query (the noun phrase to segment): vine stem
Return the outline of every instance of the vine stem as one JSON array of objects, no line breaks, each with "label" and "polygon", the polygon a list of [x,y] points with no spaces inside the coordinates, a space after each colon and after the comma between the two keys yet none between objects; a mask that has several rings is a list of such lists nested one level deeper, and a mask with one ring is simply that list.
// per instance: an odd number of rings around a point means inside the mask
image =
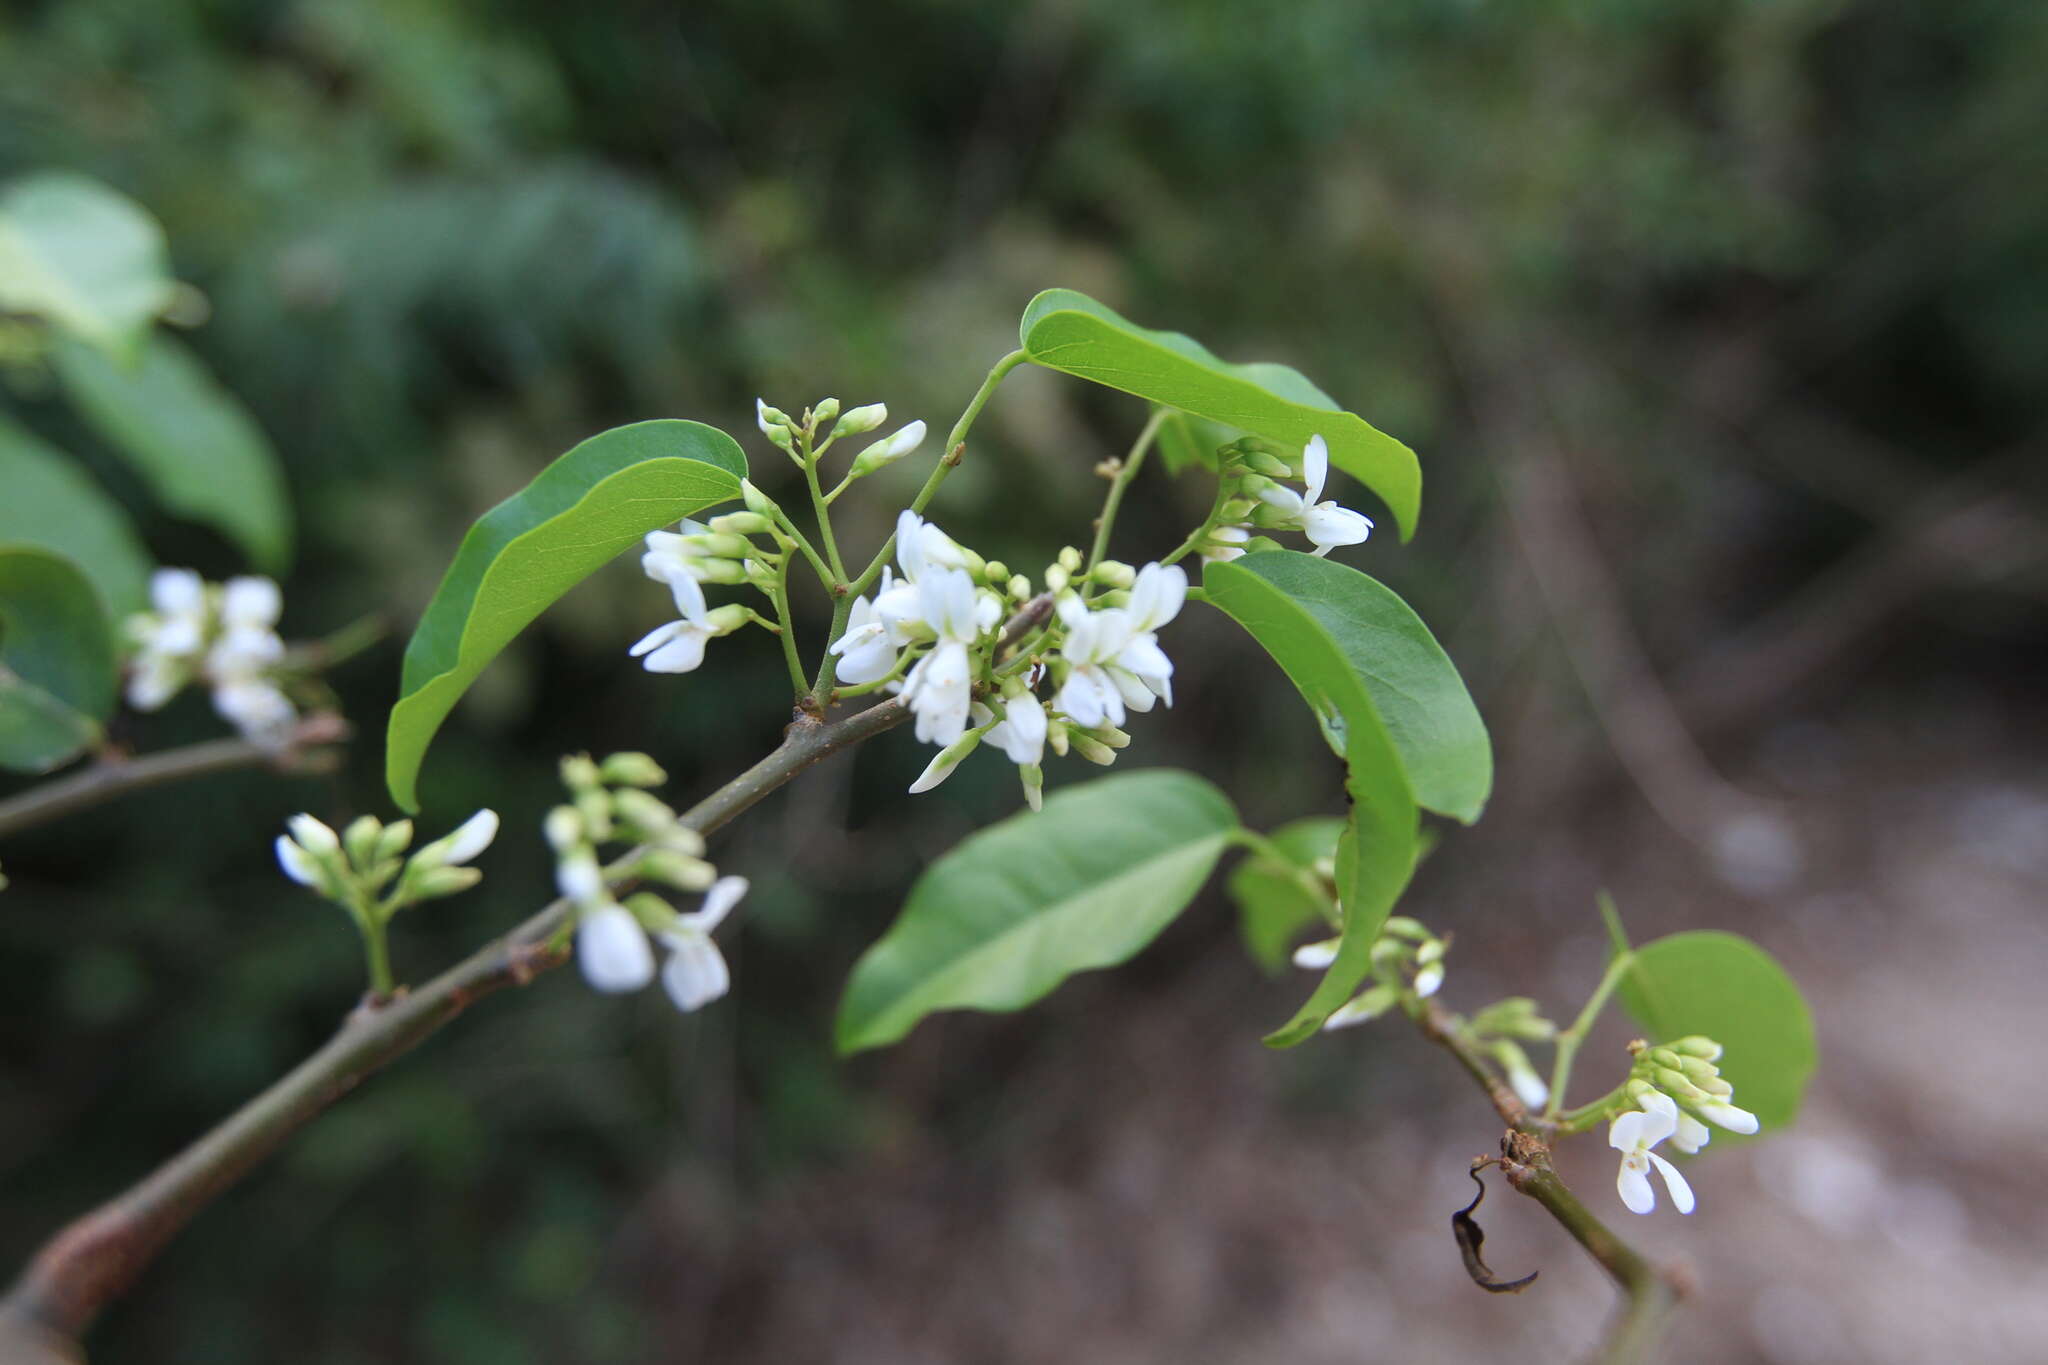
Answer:
[{"label": "vine stem", "polygon": [[1497,1073],[1457,1019],[1434,1000],[1422,1000],[1412,1016],[1425,1037],[1448,1050],[1484,1092],[1507,1129],[1502,1138],[1500,1166],[1510,1185],[1542,1206],[1614,1281],[1624,1297],[1621,1311],[1609,1329],[1594,1359],[1603,1365],[1636,1365],[1654,1359],[1668,1318],[1678,1301],[1682,1286],[1672,1274],[1656,1266],[1593,1214],[1557,1175],[1551,1160],[1552,1125],[1534,1116]]},{"label": "vine stem", "polygon": [[1555,1042],[1555,1058],[1548,1103],[1544,1116],[1547,1121],[1555,1122],[1561,1109],[1577,1052],[1612,993],[1633,962],[1633,953],[1620,952],[1610,961],[1600,981],[1571,1026],[1557,1035]]},{"label": "vine stem", "polygon": [[8,836],[139,790],[217,773],[271,764],[287,771],[302,770],[312,756],[306,751],[348,739],[349,727],[337,713],[317,712],[300,721],[283,749],[266,748],[242,739],[220,739],[167,750],[141,757],[105,757],[76,774],[46,782],[0,802],[0,837]]},{"label": "vine stem", "polygon": [[1149,417],[1111,481],[1102,512],[1097,520],[1096,531],[1085,568],[1090,573],[1104,558],[1124,492],[1139,470],[1170,410],[1165,408],[1155,408]]},{"label": "vine stem", "polygon": [[[296,1131],[380,1068],[418,1045],[480,998],[506,986],[521,985],[569,958],[565,931],[574,918],[571,902],[557,898],[519,926],[418,987],[358,1006],[325,1045],[207,1134],[121,1195],[69,1225],[46,1243],[0,1303],[0,1361],[54,1361],[78,1358],[72,1344],[105,1307],[126,1290],[179,1230]],[[799,712],[774,751],[681,815],[681,823],[704,834],[719,828],[813,764],[905,721],[909,710],[894,699],[830,722]]]}]

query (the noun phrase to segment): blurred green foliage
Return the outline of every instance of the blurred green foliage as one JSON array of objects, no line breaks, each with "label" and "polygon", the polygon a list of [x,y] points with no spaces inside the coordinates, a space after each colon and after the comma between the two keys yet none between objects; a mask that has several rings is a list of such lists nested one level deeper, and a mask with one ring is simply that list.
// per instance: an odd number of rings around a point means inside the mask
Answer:
[{"label": "blurred green foliage", "polygon": [[[687,415],[747,436],[756,392],[788,407],[828,394],[947,422],[1042,286],[1084,288],[1145,325],[1189,330],[1230,359],[1281,359],[1422,453],[1427,497],[1415,547],[1375,542],[1356,558],[1433,622],[1488,708],[1529,687],[1530,641],[1482,415],[1519,348],[1558,423],[1602,435],[1586,485],[1654,654],[1666,659],[1770,606],[1788,574],[1837,562],[1922,486],[2035,435],[2043,421],[2036,360],[2048,346],[2048,201],[2039,193],[2048,10],[1983,0],[1920,8],[1877,0],[1546,0],[1530,4],[964,3],[657,5],[54,0],[12,6],[0,32],[0,179],[53,166],[103,177],[163,218],[177,272],[213,302],[191,342],[281,448],[302,526],[284,629],[311,637],[376,607],[407,631],[469,522],[577,439],[629,419]],[[914,807],[898,795],[926,757],[888,739],[756,812],[716,852],[757,881],[737,950],[738,1002],[690,1019],[553,980],[488,1006],[355,1097],[194,1226],[95,1340],[102,1358],[301,1362],[639,1360],[668,1295],[659,1248],[766,1182],[959,1112],[985,1078],[932,1105],[891,1099],[895,1062],[831,1063],[829,1015],[846,967],[888,920],[915,867],[1016,803],[1003,765],[974,763]],[[265,849],[285,813],[380,810],[376,736],[397,684],[396,643],[335,678],[364,738],[333,783],[243,777],[141,798],[10,845],[0,927],[0,1255],[15,1263],[51,1229],[151,1166],[308,1050],[351,1003],[357,968],[350,930],[278,876]],[[664,608],[627,564],[580,591],[493,669],[441,739],[428,813],[452,820],[485,803],[529,829],[552,799],[558,752],[638,747],[661,754],[682,797],[745,764],[775,737],[779,663],[765,640],[723,651],[702,676],[650,679],[622,651]],[[1123,447],[1141,415],[1085,386],[1025,375],[995,405],[936,517],[987,553],[1031,567],[1086,531],[1096,460]],[[1235,646],[1190,616],[1173,644],[1188,686],[1139,743],[1220,781],[1259,825],[1335,808],[1340,778],[1310,726],[1277,721],[1244,735],[1226,678]],[[516,918],[546,883],[540,850],[508,837],[484,859],[485,890],[399,926],[400,970],[421,974]],[[246,566],[212,532],[165,518],[58,402],[28,390],[9,407],[124,493],[158,559],[220,576]],[[1200,515],[1201,492],[1143,483],[1126,510],[1129,559]],[[215,732],[191,698],[123,736],[150,749]],[[892,510],[881,490],[843,535],[877,544]],[[1168,937],[1230,951],[1224,914]]]}]

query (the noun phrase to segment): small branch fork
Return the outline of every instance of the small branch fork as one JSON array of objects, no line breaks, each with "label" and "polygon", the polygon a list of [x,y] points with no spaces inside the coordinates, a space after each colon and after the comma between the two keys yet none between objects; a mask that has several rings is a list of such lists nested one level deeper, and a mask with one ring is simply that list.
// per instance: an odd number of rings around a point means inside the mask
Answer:
[{"label": "small branch fork", "polygon": [[[1447,1050],[1480,1087],[1507,1128],[1501,1140],[1501,1156],[1473,1162],[1473,1176],[1483,1165],[1497,1164],[1511,1187],[1539,1203],[1613,1279],[1623,1296],[1623,1307],[1594,1358],[1604,1365],[1621,1365],[1652,1360],[1666,1321],[1684,1288],[1672,1272],[1658,1268],[1599,1220],[1564,1183],[1552,1166],[1550,1144],[1558,1124],[1533,1115],[1439,1004],[1427,999],[1414,1019],[1425,1037]],[[1477,1237],[1467,1241],[1461,1229],[1461,1251],[1476,1256]]]},{"label": "small branch fork", "polygon": [[[100,1312],[124,1291],[188,1222],[298,1129],[382,1067],[411,1050],[476,1001],[506,986],[523,985],[569,958],[563,935],[573,916],[570,902],[558,898],[508,933],[422,985],[356,1008],[324,1046],[198,1141],[129,1190],[61,1231],[44,1246],[0,1304],[0,1359],[11,1365],[80,1359],[74,1343]],[[887,731],[908,717],[907,707],[892,700],[829,722],[799,711],[776,750],[680,816],[682,823],[704,834],[717,829],[822,758]]]}]

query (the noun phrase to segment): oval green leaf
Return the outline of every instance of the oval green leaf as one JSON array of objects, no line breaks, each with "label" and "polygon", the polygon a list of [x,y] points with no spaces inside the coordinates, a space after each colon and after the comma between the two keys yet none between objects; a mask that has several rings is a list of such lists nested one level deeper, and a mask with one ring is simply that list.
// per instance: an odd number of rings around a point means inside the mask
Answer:
[{"label": "oval green leaf", "polygon": [[112,710],[117,674],[112,633],[99,594],[80,569],[69,560],[36,546],[0,545],[0,766],[40,773],[70,758],[98,736],[96,723]]},{"label": "oval green leaf", "polygon": [[417,811],[416,782],[428,745],[452,707],[492,659],[550,604],[645,535],[705,508],[737,497],[748,466],[739,445],[720,430],[691,420],[654,420],[621,427],[591,437],[554,461],[525,488],[480,518],[467,534],[406,649],[400,697],[392,712],[387,733],[387,782],[396,803],[407,811]]},{"label": "oval green leaf", "polygon": [[1070,289],[1050,289],[1032,299],[1020,323],[1020,344],[1033,363],[1110,387],[1293,447],[1302,447],[1317,433],[1328,442],[1331,463],[1369,487],[1392,511],[1404,540],[1412,535],[1419,510],[1421,475],[1413,450],[1352,414],[1294,369],[1274,363],[1227,363],[1184,334],[1140,328],[1097,301]]},{"label": "oval green leaf", "polygon": [[1768,952],[1747,938],[1720,931],[1690,931],[1663,937],[1635,950],[1635,961],[1618,988],[1622,1003],[1655,1044],[1694,1034],[1710,1037],[1725,1047],[1719,1070],[1734,1087],[1734,1102],[1756,1114],[1765,1133],[1792,1122],[1817,1059],[1811,1015],[1797,986]]},{"label": "oval green leaf", "polygon": [[1231,872],[1226,887],[1238,907],[1240,932],[1249,955],[1262,967],[1276,976],[1287,965],[1294,942],[1306,926],[1321,923],[1322,900],[1301,884],[1300,875],[1321,858],[1333,858],[1347,822],[1337,817],[1312,817],[1287,824],[1269,835],[1270,844],[1283,858],[1278,862],[1262,850],[1241,861]]},{"label": "oval green leaf", "polygon": [[[1247,555],[1234,563],[1265,580],[1313,617],[1329,635],[1366,688],[1400,756],[1417,805],[1470,825],[1478,819],[1490,794],[1493,769],[1488,731],[1454,664],[1416,613],[1394,592],[1366,574],[1332,561],[1287,549]],[[1341,736],[1332,734],[1333,747],[1342,755]]]},{"label": "oval green leaf", "polygon": [[156,220],[133,201],[97,181],[71,173],[51,172],[23,177],[0,190],[0,310],[41,316],[78,338],[116,354],[127,354],[170,300],[176,285],[169,274],[165,236]]},{"label": "oval green leaf", "polygon": [[74,460],[0,414],[0,542],[43,546],[69,559],[87,575],[99,593],[106,611],[117,621],[145,608],[151,562],[124,510],[94,483]]},{"label": "oval green leaf", "polygon": [[1328,734],[1341,735],[1351,809],[1338,854],[1338,886],[1344,922],[1337,956],[1314,993],[1293,1018],[1265,1039],[1270,1046],[1293,1046],[1313,1036],[1332,1012],[1347,1001],[1370,974],[1370,946],[1412,874],[1416,856],[1419,814],[1401,759],[1362,676],[1315,614],[1250,566],[1264,555],[1249,555],[1235,562],[1209,564],[1203,577],[1207,600],[1237,621],[1282,666]]},{"label": "oval green leaf", "polygon": [[917,882],[895,924],[857,962],[838,1013],[837,1044],[843,1054],[894,1043],[931,1012],[950,1009],[1013,1011],[1039,1000],[1073,973],[1123,962],[1144,947],[1191,902],[1238,826],[1233,806],[1216,787],[1191,774],[1156,769],[1069,787],[1048,798],[1041,813],[1021,813],[972,836],[934,863]]},{"label": "oval green leaf", "polygon": [[258,569],[280,575],[289,564],[292,539],[291,513],[275,451],[249,411],[217,381],[184,345],[160,332],[144,339],[130,364],[73,341],[54,349],[55,368],[86,421],[134,468],[165,507],[177,515],[211,526],[238,545]]}]

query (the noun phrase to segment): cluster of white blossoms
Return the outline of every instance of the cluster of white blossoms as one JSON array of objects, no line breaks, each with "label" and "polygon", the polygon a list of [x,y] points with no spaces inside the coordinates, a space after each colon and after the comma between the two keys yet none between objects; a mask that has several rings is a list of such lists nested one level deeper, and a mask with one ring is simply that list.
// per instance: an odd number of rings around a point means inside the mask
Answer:
[{"label": "cluster of white blossoms", "polygon": [[[582,755],[563,760],[563,776],[574,801],[549,812],[543,830],[557,857],[557,888],[576,907],[575,956],[591,987],[606,993],[638,991],[656,978],[655,942],[668,952],[659,975],[677,1009],[691,1012],[728,993],[731,975],[712,933],[747,892],[746,878],[720,875],[703,857],[702,835],[682,824],[675,811],[644,788],[660,785],[667,777],[648,755],[622,752],[598,763]],[[699,909],[681,914],[658,895],[646,891],[615,899],[614,882],[648,880],[687,892],[704,892]],[[608,869],[599,863],[597,845],[616,840],[638,845],[629,859]]]},{"label": "cluster of white blossoms", "polygon": [[1653,1166],[1663,1180],[1675,1206],[1682,1215],[1692,1213],[1696,1200],[1687,1182],[1674,1165],[1652,1149],[1668,1138],[1680,1154],[1695,1155],[1712,1138],[1707,1122],[1739,1134],[1754,1134],[1760,1125],[1755,1115],[1732,1104],[1733,1086],[1720,1076],[1717,1063],[1723,1053],[1720,1044],[1694,1035],[1657,1048],[1639,1047],[1626,1092],[1637,1109],[1620,1114],[1610,1125],[1609,1146],[1623,1153],[1616,1186],[1624,1204],[1638,1215],[1653,1212],[1657,1199],[1648,1177]]},{"label": "cluster of white blossoms", "polygon": [[280,747],[288,741],[297,718],[296,710],[275,679],[286,650],[276,631],[282,604],[277,583],[265,577],[245,576],[210,585],[190,569],[158,569],[149,583],[152,610],[129,617],[125,630],[135,649],[130,665],[126,699],[138,711],[158,710],[188,683],[198,678],[210,687],[217,712],[247,738],[266,747]]},{"label": "cluster of white blossoms", "polygon": [[[1332,1013],[1322,1026],[1328,1031],[1359,1025],[1381,1016],[1398,1003],[1405,986],[1419,998],[1429,998],[1441,988],[1445,973],[1443,961],[1449,941],[1438,937],[1417,920],[1404,916],[1389,916],[1372,946],[1370,956],[1374,982]],[[1295,950],[1291,959],[1298,968],[1324,971],[1335,962],[1342,940],[1339,936],[1303,945]],[[1326,881],[1335,873],[1326,859],[1317,868]]]},{"label": "cluster of white blossoms", "polygon": [[285,875],[360,914],[397,876],[399,881],[378,909],[380,918],[418,901],[456,894],[477,884],[482,873],[466,865],[490,846],[499,829],[499,817],[489,808],[479,810],[449,834],[426,845],[401,862],[415,831],[410,819],[386,825],[370,814],[359,817],[339,833],[309,813],[296,814],[287,821],[288,833],[277,837],[274,850]]},{"label": "cluster of white blossoms", "polygon": [[[1225,562],[1239,558],[1257,531],[1299,531],[1310,541],[1317,557],[1326,556],[1332,548],[1366,542],[1375,526],[1371,518],[1323,497],[1329,470],[1328,444],[1320,434],[1312,436],[1295,463],[1245,441],[1223,450],[1225,478],[1236,477],[1238,498],[1226,502],[1226,523],[1210,530],[1199,547],[1203,560]],[[1282,480],[1301,479],[1304,488],[1298,492]]]},{"label": "cluster of white blossoms", "polygon": [[1044,750],[1107,764],[1130,739],[1121,729],[1129,711],[1147,712],[1159,701],[1171,705],[1171,665],[1155,633],[1174,619],[1185,600],[1188,579],[1180,567],[1149,564],[1140,569],[1107,560],[1085,571],[1079,551],[1068,546],[1044,574],[1046,593],[1034,596],[1029,579],[971,551],[912,511],[899,515],[895,539],[898,576],[885,567],[873,597],[855,599],[843,635],[829,645],[840,681],[853,685],[884,683],[912,710],[916,737],[942,750],[909,790],[932,790],[984,741],[999,749],[1018,767],[1027,800],[1035,810],[1041,803]]}]

